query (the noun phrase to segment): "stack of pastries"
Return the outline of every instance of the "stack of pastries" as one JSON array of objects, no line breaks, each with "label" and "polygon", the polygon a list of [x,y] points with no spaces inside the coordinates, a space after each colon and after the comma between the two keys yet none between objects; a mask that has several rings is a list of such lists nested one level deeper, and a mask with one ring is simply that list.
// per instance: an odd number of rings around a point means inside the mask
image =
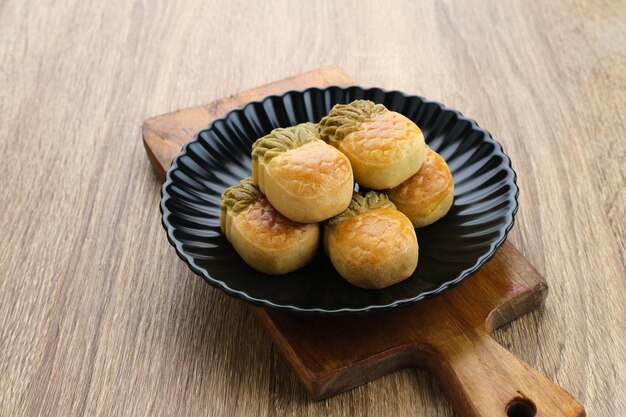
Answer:
[{"label": "stack of pastries", "polygon": [[[306,265],[315,259],[321,240],[325,252],[340,275],[349,282],[361,288],[378,289],[393,285],[411,276],[418,264],[418,245],[415,229],[429,225],[443,217],[452,206],[454,191],[452,176],[444,159],[426,145],[420,128],[403,115],[367,100],[357,100],[347,104],[337,104],[317,123],[303,123],[292,127],[275,129],[252,145],[252,176],[225,190],[222,194],[220,224],[224,234],[247,264],[263,273],[276,275],[289,273]],[[354,192],[355,182],[368,191]]]}]

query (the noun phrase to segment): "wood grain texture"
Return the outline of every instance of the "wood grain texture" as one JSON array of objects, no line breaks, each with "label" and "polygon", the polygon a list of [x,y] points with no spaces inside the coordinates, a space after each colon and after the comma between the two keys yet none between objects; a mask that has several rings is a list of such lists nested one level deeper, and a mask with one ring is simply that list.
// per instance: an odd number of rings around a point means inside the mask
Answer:
[{"label": "wood grain texture", "polygon": [[181,147],[191,139],[197,131],[206,127],[210,121],[222,116],[229,111],[242,106],[251,101],[258,100],[272,94],[280,94],[290,90],[302,89],[313,86],[343,85],[354,84],[351,79],[341,68],[334,66],[326,66],[311,71],[238,93],[227,98],[215,100],[209,104],[196,106],[169,113],[165,116],[161,115],[150,118],[143,123],[142,134],[145,149],[159,178],[164,179],[167,170],[171,164],[173,159],[180,151]]},{"label": "wood grain texture", "polygon": [[544,307],[494,333],[498,342],[579,398],[591,416],[612,417],[626,409],[626,193],[626,124],[626,6],[623,0],[515,0],[394,2],[380,1],[163,1],[3,0],[0,4],[0,149],[5,161],[0,178],[0,416],[62,415],[119,416],[123,415],[334,416],[453,416],[453,411],[435,382],[425,371],[401,371],[323,402],[313,403],[246,308],[197,279],[175,256],[161,228],[158,204],[160,184],[139,141],[142,121],[152,116],[203,103],[326,64],[339,64],[361,83],[417,93],[459,109],[492,132],[512,157],[521,190],[518,220],[509,238],[549,281],[551,293]]},{"label": "wood grain texture", "polygon": [[[427,368],[446,392],[457,414],[462,417],[488,417],[502,415],[516,402],[527,410],[535,410],[537,417],[583,417],[585,409],[571,395],[501,347],[489,336],[493,330],[538,307],[544,300],[548,290],[545,280],[511,244],[506,242],[491,261],[469,280],[437,297],[394,311],[355,317],[302,316],[261,308],[254,308],[257,317],[309,393],[316,399],[325,399],[403,368],[418,366]],[[143,122],[142,140],[155,170],[162,179],[181,147],[192,138],[189,128],[201,129],[223,113],[275,93],[305,86],[324,86],[352,82],[347,74],[339,67],[324,67],[202,105],[160,115]]]},{"label": "wood grain texture", "polygon": [[464,417],[487,417],[504,415],[508,405],[521,400],[534,409],[538,417],[581,417],[585,415],[583,407],[569,394],[497,344],[489,335],[495,326],[508,322],[535,307],[544,297],[547,288],[543,280],[511,244],[502,246],[495,258],[481,269],[476,276],[442,295],[403,309],[364,316],[348,317],[304,317],[257,308],[255,312],[302,382],[315,398],[325,398],[399,369],[415,366],[425,367],[434,375],[452,403],[458,415]]}]

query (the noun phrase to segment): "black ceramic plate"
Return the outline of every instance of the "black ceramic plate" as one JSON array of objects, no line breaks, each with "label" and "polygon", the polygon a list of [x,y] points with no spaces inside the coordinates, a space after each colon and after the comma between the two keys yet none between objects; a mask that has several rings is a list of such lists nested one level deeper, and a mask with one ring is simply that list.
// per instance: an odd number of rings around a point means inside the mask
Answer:
[{"label": "black ceramic plate", "polygon": [[[210,284],[222,289],[229,294],[257,305],[302,313],[339,314],[379,311],[410,304],[441,292],[457,284],[475,272],[492,257],[512,226],[517,203],[516,177],[509,160],[498,143],[472,120],[439,103],[399,92],[354,87],[311,88],[303,91],[291,91],[279,96],[271,96],[233,111],[198,133],[173,162],[162,190],[161,210],[169,241],[173,244],[179,257]],[[409,279],[383,290],[364,290],[349,284],[338,275],[322,251],[311,265],[284,276],[269,276],[253,270],[239,257],[220,230],[219,223],[221,192],[251,174],[250,144],[276,127],[285,127],[308,121],[317,122],[337,103],[346,103],[363,97],[407,116],[421,128],[430,147],[439,153],[449,164],[455,183],[455,203],[445,217],[431,226],[417,230],[420,254],[417,270]]]}]

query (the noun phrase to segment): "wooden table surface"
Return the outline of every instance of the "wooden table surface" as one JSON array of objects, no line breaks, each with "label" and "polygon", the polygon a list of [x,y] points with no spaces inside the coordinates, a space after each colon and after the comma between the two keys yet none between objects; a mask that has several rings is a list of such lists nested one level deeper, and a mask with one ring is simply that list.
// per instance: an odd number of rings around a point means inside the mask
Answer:
[{"label": "wooden table surface", "polygon": [[626,18],[625,1],[427,1],[423,2],[173,1],[45,1],[6,0],[0,1],[0,151],[4,156],[0,193],[0,416],[179,416],[183,415],[268,416],[452,416],[450,406],[429,375],[420,370],[404,370],[323,402],[312,402],[245,306],[207,285],[178,260],[161,227],[158,206],[160,184],[145,155],[140,139],[141,122],[147,117],[212,100],[326,64],[339,64],[361,83],[417,93],[459,109],[491,131],[511,156],[521,190],[517,223],[509,238],[546,277],[551,289],[544,307],[496,332],[497,341],[581,399],[590,416],[616,416],[626,409]]}]

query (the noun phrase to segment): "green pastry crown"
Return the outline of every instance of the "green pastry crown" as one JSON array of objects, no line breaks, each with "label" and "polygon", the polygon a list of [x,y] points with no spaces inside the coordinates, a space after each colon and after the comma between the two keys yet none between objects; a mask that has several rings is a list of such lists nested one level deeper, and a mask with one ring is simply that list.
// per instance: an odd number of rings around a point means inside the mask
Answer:
[{"label": "green pastry crown", "polygon": [[221,210],[224,211],[230,209],[236,214],[244,210],[251,204],[265,197],[264,196],[259,189],[257,185],[253,182],[252,178],[245,178],[237,184],[226,189],[221,196]]},{"label": "green pastry crown", "polygon": [[336,104],[331,110],[328,115],[321,119],[318,125],[321,139],[333,145],[335,145],[356,129],[358,124],[370,118],[372,116],[387,111],[384,105],[375,103],[368,100],[356,100],[348,104]]},{"label": "green pastry crown", "polygon": [[273,158],[288,150],[297,148],[313,141],[320,139],[317,127],[314,123],[304,123],[286,128],[278,128],[271,131],[271,133],[257,140],[252,146],[252,157],[255,161],[261,158],[267,163]]},{"label": "green pastry crown", "polygon": [[357,192],[353,193],[351,202],[348,208],[336,216],[327,221],[328,226],[334,226],[353,216],[359,215],[371,210],[382,208],[390,208],[395,209],[396,207],[389,199],[386,194],[373,191],[369,191],[365,195]]}]

